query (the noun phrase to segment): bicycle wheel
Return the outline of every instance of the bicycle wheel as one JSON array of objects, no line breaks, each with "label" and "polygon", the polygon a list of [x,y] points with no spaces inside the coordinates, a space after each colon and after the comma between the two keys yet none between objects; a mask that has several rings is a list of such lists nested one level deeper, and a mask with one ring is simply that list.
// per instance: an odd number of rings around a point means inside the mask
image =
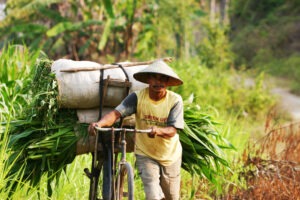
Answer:
[{"label": "bicycle wheel", "polygon": [[[129,200],[133,200],[134,198],[134,176],[132,166],[127,162],[119,165],[119,171],[117,179],[117,186],[116,191],[117,199],[121,200],[125,198],[126,198]],[[127,186],[126,183],[126,178],[127,180]]]}]

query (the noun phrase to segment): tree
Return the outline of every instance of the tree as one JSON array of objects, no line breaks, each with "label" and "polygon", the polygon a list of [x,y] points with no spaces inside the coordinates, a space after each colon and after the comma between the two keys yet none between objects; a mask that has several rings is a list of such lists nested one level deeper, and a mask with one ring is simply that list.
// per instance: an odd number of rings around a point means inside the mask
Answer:
[{"label": "tree", "polygon": [[[197,48],[198,36],[202,32],[202,28],[200,20],[206,16],[198,1],[192,0],[187,0],[183,2],[180,0],[165,0],[155,1],[145,0],[141,1],[133,0],[116,1],[110,0],[71,0],[67,1],[59,0],[50,0],[46,1],[34,0],[7,0],[6,16],[4,20],[0,22],[0,36],[1,40],[19,44],[24,43],[32,48],[40,48],[45,51],[50,58],[55,59],[63,57],[79,60],[86,59],[102,63],[137,58],[149,58],[167,56],[183,57],[188,58],[192,52],[194,55]],[[4,41],[0,46],[4,46]]]}]

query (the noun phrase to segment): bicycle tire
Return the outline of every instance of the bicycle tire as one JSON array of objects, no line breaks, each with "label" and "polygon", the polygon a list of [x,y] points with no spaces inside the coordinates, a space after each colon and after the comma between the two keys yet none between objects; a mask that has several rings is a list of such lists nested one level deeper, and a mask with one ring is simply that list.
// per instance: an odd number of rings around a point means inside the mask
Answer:
[{"label": "bicycle tire", "polygon": [[[123,200],[125,196],[128,200],[133,200],[134,198],[134,174],[132,166],[127,162],[124,163],[121,163],[119,166],[119,172],[117,178],[117,182],[116,195],[118,200]],[[125,191],[124,190],[126,178],[127,178],[127,192]]]}]

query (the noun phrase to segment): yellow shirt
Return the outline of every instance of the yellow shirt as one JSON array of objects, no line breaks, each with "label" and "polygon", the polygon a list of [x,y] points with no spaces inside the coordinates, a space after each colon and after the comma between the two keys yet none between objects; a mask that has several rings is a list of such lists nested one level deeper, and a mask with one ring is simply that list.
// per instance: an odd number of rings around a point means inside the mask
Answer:
[{"label": "yellow shirt", "polygon": [[[136,116],[136,129],[147,129],[153,126],[164,127],[167,125],[167,120],[171,109],[178,100],[178,96],[173,92],[167,90],[166,96],[162,99],[158,101],[154,101],[150,99],[149,94],[149,89],[147,88],[140,91],[136,92],[137,98],[138,100]],[[182,153],[182,149],[179,138],[179,135],[177,134],[173,137],[167,139],[157,136],[154,138],[150,138],[145,134],[136,134],[136,154],[148,156],[157,161],[161,164],[165,166],[171,165],[174,162],[180,157]]]}]

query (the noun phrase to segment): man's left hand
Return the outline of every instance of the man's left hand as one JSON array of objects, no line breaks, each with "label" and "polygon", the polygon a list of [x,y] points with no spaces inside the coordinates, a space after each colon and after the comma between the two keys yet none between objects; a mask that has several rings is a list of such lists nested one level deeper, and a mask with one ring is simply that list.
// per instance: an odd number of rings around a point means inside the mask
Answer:
[{"label": "man's left hand", "polygon": [[151,138],[155,138],[155,136],[157,133],[157,127],[155,126],[151,128],[152,130],[149,134],[148,132],[148,137]]}]

